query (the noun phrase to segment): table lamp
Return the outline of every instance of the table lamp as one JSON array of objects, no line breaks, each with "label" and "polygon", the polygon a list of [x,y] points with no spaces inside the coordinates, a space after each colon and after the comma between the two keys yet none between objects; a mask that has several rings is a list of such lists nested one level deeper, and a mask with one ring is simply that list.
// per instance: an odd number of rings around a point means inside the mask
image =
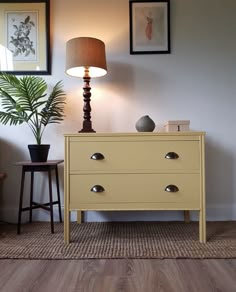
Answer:
[{"label": "table lamp", "polygon": [[87,37],[77,37],[79,38],[74,38],[68,41],[66,45],[66,73],[71,76],[78,77],[82,77],[84,81],[83,94],[84,100],[83,113],[84,111],[83,119],[83,128],[78,132],[96,132],[92,129],[91,112],[90,100],[91,94],[90,79],[93,77],[99,77],[103,76],[107,73],[107,69],[105,53],[105,44],[100,40],[95,38]]}]

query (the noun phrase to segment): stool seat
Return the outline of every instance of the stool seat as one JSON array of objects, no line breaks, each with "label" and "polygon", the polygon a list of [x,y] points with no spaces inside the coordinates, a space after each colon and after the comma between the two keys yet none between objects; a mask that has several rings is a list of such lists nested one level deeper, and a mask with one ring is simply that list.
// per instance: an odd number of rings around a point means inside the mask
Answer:
[{"label": "stool seat", "polygon": [[[61,204],[60,199],[59,183],[58,170],[58,164],[63,163],[64,160],[49,160],[46,162],[42,162],[20,161],[13,164],[22,167],[22,171],[20,191],[20,195],[18,215],[17,234],[20,234],[21,224],[21,216],[23,211],[29,211],[29,221],[32,222],[32,210],[35,209],[41,208],[50,212],[51,226],[51,233],[54,233],[54,222],[53,209],[53,205],[58,205],[60,222],[62,222]],[[34,172],[48,172],[49,199],[49,203],[41,203],[33,201],[34,181]],[[28,207],[23,207],[24,184],[25,180],[25,175],[26,171],[31,173],[30,188],[30,203]],[[53,169],[55,173],[57,192],[57,200],[53,202],[52,191],[52,173]]]}]

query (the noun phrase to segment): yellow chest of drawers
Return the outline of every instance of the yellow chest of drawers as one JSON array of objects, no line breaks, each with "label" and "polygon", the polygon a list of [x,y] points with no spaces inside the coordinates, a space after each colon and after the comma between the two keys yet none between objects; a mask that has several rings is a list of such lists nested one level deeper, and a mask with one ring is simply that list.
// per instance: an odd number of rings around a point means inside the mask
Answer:
[{"label": "yellow chest of drawers", "polygon": [[174,133],[146,133],[78,134],[65,134],[65,194],[64,207],[65,242],[70,243],[70,211],[100,210],[199,210],[199,237],[201,242],[206,242],[205,199],[204,132],[176,132]]}]

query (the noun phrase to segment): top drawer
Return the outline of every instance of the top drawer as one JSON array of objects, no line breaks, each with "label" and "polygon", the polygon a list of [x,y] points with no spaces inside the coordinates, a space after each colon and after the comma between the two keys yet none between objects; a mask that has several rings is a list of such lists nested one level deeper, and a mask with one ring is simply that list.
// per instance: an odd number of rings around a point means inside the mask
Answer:
[{"label": "top drawer", "polygon": [[[200,158],[200,148],[199,141],[125,141],[117,142],[107,141],[96,142],[70,141],[69,148],[69,169],[73,172],[126,172],[149,172],[164,171],[168,172],[175,171],[183,172],[186,170],[191,171],[197,171],[201,168],[199,164]],[[104,159],[100,160],[91,159],[92,155],[96,153],[99,153],[103,155]],[[167,157],[169,153],[169,158]]]}]

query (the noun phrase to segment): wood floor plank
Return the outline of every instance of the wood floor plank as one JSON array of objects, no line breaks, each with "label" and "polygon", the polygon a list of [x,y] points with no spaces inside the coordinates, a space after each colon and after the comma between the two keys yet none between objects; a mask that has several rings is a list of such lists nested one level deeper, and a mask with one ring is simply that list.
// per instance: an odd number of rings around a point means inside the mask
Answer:
[{"label": "wood floor plank", "polygon": [[214,282],[214,291],[236,292],[236,274],[235,269],[231,269],[233,268],[227,260],[218,261],[220,260],[217,260],[213,259],[205,262],[203,262],[205,267],[205,271],[210,279],[213,284]]},{"label": "wood floor plank", "polygon": [[53,291],[60,292],[190,292],[236,292],[236,259],[207,260],[185,259],[167,259],[163,260],[149,259],[116,259],[108,260],[100,260],[0,260],[0,292],[49,292]]},{"label": "wood floor plank", "polygon": [[176,262],[178,272],[178,276],[180,280],[181,283],[183,283],[183,291],[202,292],[210,292],[217,292],[214,290],[214,286],[212,282],[208,277],[203,265],[204,262],[201,260],[191,260],[187,259],[181,261],[175,260]]},{"label": "wood floor plank", "polygon": [[1,291],[7,291],[11,292],[16,291],[30,291],[31,288],[38,285],[38,279],[40,279],[40,275],[44,272],[48,265],[48,262],[38,261],[34,261],[28,260],[30,261],[4,260],[0,260],[0,269],[1,273],[0,277]]}]

